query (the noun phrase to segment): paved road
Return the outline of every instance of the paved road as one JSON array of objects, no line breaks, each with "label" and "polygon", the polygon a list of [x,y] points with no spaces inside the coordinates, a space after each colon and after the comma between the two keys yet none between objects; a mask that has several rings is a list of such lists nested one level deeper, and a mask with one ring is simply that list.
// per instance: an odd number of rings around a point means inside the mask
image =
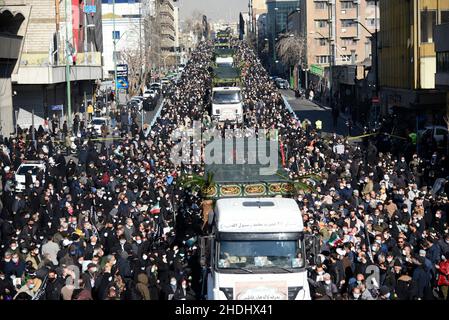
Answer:
[{"label": "paved road", "polygon": [[[327,107],[322,107],[313,102],[304,99],[300,99],[296,98],[292,90],[281,90],[282,94],[290,104],[293,110],[296,114],[300,120],[308,119],[314,124],[316,120],[320,119],[323,124],[323,132],[330,133],[334,133],[333,122],[332,118],[331,109]],[[337,126],[336,131],[337,134],[347,136],[348,134],[348,130],[345,121],[342,117],[339,117]],[[357,128],[353,128],[352,133],[353,137],[355,135],[361,134],[361,130]]]}]

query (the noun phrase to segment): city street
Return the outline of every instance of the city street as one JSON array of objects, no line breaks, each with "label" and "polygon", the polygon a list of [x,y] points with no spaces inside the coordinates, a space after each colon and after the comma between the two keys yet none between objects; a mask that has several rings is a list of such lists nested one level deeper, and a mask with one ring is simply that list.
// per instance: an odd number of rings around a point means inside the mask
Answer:
[{"label": "city street", "polygon": [[[162,301],[164,315],[173,315],[169,300],[180,301],[183,310],[187,300],[246,300],[263,302],[219,306],[245,308],[239,315],[252,318],[248,307],[276,306],[275,300],[289,300],[296,311],[301,307],[292,300],[372,301],[377,300],[449,300],[449,166],[448,141],[449,114],[444,111],[449,97],[437,83],[439,71],[449,71],[449,48],[441,45],[436,24],[449,19],[449,0],[438,0],[446,10],[421,10],[416,1],[380,1],[386,10],[379,10],[378,1],[251,0],[181,1],[173,0],[67,1],[6,0],[0,11],[0,42],[7,50],[0,50],[0,63],[7,76],[0,79],[0,300],[69,300]],[[394,36],[382,42],[382,55],[378,55],[378,12],[389,15],[384,24]],[[420,18],[395,19],[389,12],[406,6]],[[317,101],[294,97],[299,84],[305,84]],[[401,20],[413,21],[414,28],[393,25]],[[389,52],[398,40],[408,48]],[[154,111],[136,111],[154,102]],[[31,113],[31,123],[17,121]],[[35,123],[35,113],[48,119]],[[217,10],[215,18],[208,17],[209,9]],[[373,117],[374,129],[364,129]],[[410,36],[405,30],[421,32]],[[332,108],[319,103],[328,100]],[[58,124],[59,115],[68,117]],[[40,311],[31,307],[35,318]],[[194,315],[183,311],[176,316]]]},{"label": "city street", "polygon": [[[281,90],[282,95],[284,96],[291,106],[293,110],[301,121],[307,119],[311,121],[312,125],[315,125],[315,121],[320,120],[323,122],[323,127],[322,131],[326,133],[334,133],[332,114],[330,108],[321,106],[312,101],[300,98],[296,98],[294,92],[291,90]],[[339,135],[348,136],[348,129],[346,125],[346,121],[341,115],[338,119],[338,123],[337,128],[335,132]],[[361,129],[353,126],[351,134],[353,136],[361,134]]]}]

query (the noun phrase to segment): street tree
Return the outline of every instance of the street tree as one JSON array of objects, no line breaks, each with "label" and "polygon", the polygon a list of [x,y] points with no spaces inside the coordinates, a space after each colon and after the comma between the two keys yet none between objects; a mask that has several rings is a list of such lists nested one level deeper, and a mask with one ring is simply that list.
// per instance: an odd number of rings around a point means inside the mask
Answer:
[{"label": "street tree", "polygon": [[287,66],[294,66],[303,64],[305,59],[306,49],[307,43],[305,38],[294,34],[282,34],[278,37],[280,38],[276,46],[277,55],[283,64]]}]

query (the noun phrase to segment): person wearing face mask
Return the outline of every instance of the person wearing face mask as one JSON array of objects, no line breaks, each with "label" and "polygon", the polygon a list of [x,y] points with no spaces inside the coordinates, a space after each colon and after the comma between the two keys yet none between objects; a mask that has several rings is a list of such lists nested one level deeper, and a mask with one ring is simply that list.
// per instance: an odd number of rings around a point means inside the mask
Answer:
[{"label": "person wearing face mask", "polygon": [[350,298],[350,300],[362,300],[361,295],[361,291],[359,287],[355,287],[352,291]]},{"label": "person wearing face mask", "polygon": [[98,270],[98,266],[94,263],[89,263],[87,267],[87,269],[81,276],[82,279],[84,283],[85,289],[87,289],[91,291],[92,292],[92,296],[95,296],[97,280],[99,275]]},{"label": "person wearing face mask", "polygon": [[55,269],[51,269],[48,273],[48,280],[45,287],[45,300],[61,300],[61,292],[63,285],[64,287],[64,282],[62,278],[58,276],[58,275]]},{"label": "person wearing face mask", "polygon": [[392,294],[391,293],[391,288],[387,286],[382,286],[379,291],[379,295],[378,300],[392,300],[393,298]]},{"label": "person wearing face mask", "polygon": [[[15,253],[10,255],[11,256],[11,260],[5,264],[4,269],[5,275],[9,277],[9,276],[13,274],[17,277],[21,277],[23,274],[25,270],[26,266],[25,262],[21,259],[18,253]],[[6,259],[6,254],[5,257]]]},{"label": "person wearing face mask", "polygon": [[17,292],[13,299],[15,300],[21,293],[25,293],[31,297],[31,299],[34,298],[39,288],[40,287],[36,287],[36,285],[34,279],[31,279],[31,278],[27,280],[26,284],[21,287]]},{"label": "person wearing face mask", "polygon": [[10,279],[7,279],[5,274],[0,270],[0,300],[12,300],[16,293],[16,289]]},{"label": "person wearing face mask", "polygon": [[167,285],[163,288],[163,292],[164,300],[173,300],[175,294],[178,289],[178,285],[177,281],[175,277],[171,277],[170,280],[169,284]]},{"label": "person wearing face mask", "polygon": [[175,296],[174,294],[173,300],[196,300],[196,296],[189,283],[186,279],[183,279],[181,282],[181,287],[179,287],[176,291]]}]

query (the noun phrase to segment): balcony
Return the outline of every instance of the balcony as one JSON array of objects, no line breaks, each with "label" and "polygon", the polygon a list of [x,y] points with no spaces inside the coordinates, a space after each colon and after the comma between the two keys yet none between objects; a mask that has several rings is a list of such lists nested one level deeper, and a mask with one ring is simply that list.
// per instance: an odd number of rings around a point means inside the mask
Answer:
[{"label": "balcony", "polygon": [[[21,84],[48,84],[61,83],[66,81],[65,74],[65,59],[60,60],[59,64],[54,64],[50,61],[48,53],[38,53],[32,54],[23,52],[17,74],[12,74],[12,81]],[[97,52],[89,52],[84,55],[84,53],[78,53],[76,57],[76,65],[71,65],[71,81],[91,80],[102,79],[101,53]]]}]

